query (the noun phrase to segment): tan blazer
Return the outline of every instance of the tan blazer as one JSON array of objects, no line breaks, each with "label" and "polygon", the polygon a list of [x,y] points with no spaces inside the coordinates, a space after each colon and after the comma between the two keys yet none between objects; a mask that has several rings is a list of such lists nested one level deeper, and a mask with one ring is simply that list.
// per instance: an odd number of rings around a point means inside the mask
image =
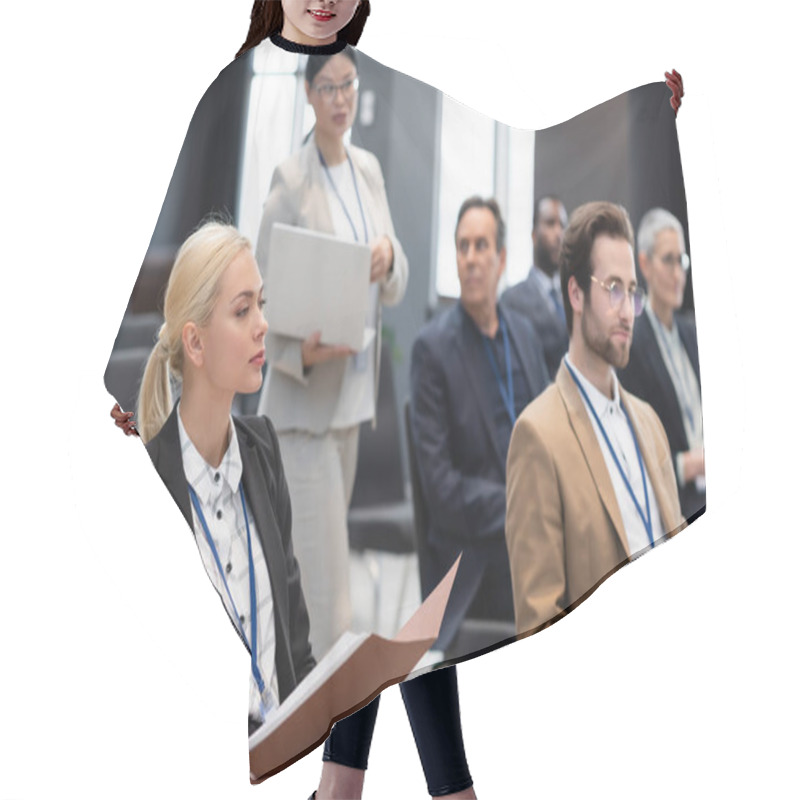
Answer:
[{"label": "tan blazer", "polygon": [[[297,429],[319,434],[327,430],[335,412],[346,367],[345,358],[314,366],[305,376],[302,367],[301,342],[296,339],[267,333],[266,352],[269,369],[259,404],[259,413],[268,415],[278,431]],[[264,279],[268,268],[269,243],[273,224],[279,222],[332,234],[334,230],[324,183],[325,177],[313,139],[275,170],[263,211],[256,251],[257,261]],[[398,304],[405,293],[408,275],[408,261],[400,243],[395,235],[380,166],[376,156],[352,145],[349,149],[365,211],[376,236],[386,235],[390,238],[394,253],[393,271],[380,287],[375,365],[376,395],[380,353],[380,306]]]},{"label": "tan blazer", "polygon": [[[590,420],[577,387],[562,361],[554,383],[522,412],[513,430],[507,464],[507,512],[506,535],[511,569],[517,632],[530,633],[547,626],[580,603],[616,570],[641,554],[630,552],[612,482]],[[667,537],[677,534],[686,524],[681,515],[670,450],[664,429],[652,408],[620,387],[621,400],[632,422]]]}]

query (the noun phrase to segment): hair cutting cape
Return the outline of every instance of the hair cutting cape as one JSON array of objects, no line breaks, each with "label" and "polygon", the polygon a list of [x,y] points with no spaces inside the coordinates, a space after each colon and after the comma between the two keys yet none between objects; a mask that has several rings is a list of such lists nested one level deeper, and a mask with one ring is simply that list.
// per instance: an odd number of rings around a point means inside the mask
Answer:
[{"label": "hair cutting cape", "polygon": [[[358,54],[358,106],[348,145],[355,165],[360,198],[374,235],[391,234],[396,260],[407,259],[407,286],[400,302],[384,314],[375,344],[376,418],[361,425],[355,481],[347,523],[351,557],[373,565],[371,590],[328,601],[351,609],[342,638],[324,653],[313,647],[316,666],[250,736],[252,781],[277,772],[319,744],[333,722],[367,702],[384,687],[431,668],[473,657],[547,626],[580,604],[615,570],[638,555],[621,549],[617,562],[584,563],[582,585],[570,585],[531,626],[514,623],[526,599],[513,596],[512,580],[533,568],[533,583],[552,581],[542,564],[553,564],[563,583],[569,561],[593,562],[587,541],[614,516],[603,503],[584,526],[583,539],[556,542],[558,532],[529,531],[535,546],[512,549],[509,569],[505,527],[507,435],[498,435],[503,406],[485,349],[471,349],[466,316],[459,310],[454,233],[458,208],[469,196],[496,197],[506,223],[507,269],[499,290],[532,281],[531,223],[535,197],[557,195],[568,212],[589,201],[606,200],[625,206],[635,231],[647,210],[663,207],[680,219],[690,251],[683,178],[670,92],[662,81],[634,89],[549,129],[533,132],[513,129],[463,106],[431,87]],[[193,118],[106,371],[106,385],[125,410],[134,409],[142,369],[162,319],[164,290],[178,247],[212,214],[232,221],[251,241],[266,275],[263,216],[276,187],[276,171],[310,147],[314,174],[292,173],[278,221],[301,226],[313,204],[347,203],[347,195],[336,201],[315,150],[304,86],[305,54],[288,52],[268,39],[223,70],[202,99]],[[657,410],[656,438],[669,440],[671,454],[651,468],[676,476],[682,515],[664,524],[664,540],[706,510],[702,482],[681,482],[676,453],[688,449],[678,395],[654,337],[641,332],[643,316],[636,322],[632,362],[620,382]],[[499,301],[525,386],[514,388],[526,403],[555,378],[567,340],[551,305],[531,295],[530,304]],[[305,427],[291,412],[253,395],[236,398],[233,415],[267,414],[283,450],[284,437]],[[691,274],[689,270],[678,328],[699,385]],[[528,502],[558,506],[567,502],[557,486],[581,480],[581,471],[553,478],[548,499],[533,491]],[[297,490],[287,470],[295,523],[315,501]],[[313,374],[280,375],[300,397],[314,382]],[[393,231],[386,230],[370,194],[385,192]],[[302,558],[297,561],[313,630],[315,609]],[[315,420],[304,432],[309,436],[325,436],[331,422]],[[287,625],[295,610],[277,608],[276,627]],[[283,299],[267,295],[266,317]],[[229,647],[240,648],[243,642],[231,632]],[[495,352],[504,376],[502,344]],[[186,532],[165,530],[163,536],[186,536]],[[264,484],[263,502],[275,502]],[[163,586],[165,599],[177,587]]]}]

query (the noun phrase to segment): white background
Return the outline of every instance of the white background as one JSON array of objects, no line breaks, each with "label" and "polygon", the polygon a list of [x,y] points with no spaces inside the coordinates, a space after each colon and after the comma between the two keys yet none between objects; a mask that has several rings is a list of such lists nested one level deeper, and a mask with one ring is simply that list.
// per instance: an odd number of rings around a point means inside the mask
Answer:
[{"label": "white background", "polygon": [[[687,91],[678,121],[690,223],[704,395],[709,512],[675,540],[615,576],[575,613],[544,633],[459,668],[464,730],[479,797],[622,798],[797,797],[797,497],[797,238],[796,97],[790,69],[795,27],[775,2],[723,4],[559,3],[377,0],[362,45],[366,52],[509,124],[542,129],[678,67]],[[2,538],[0,548],[0,798],[306,798],[316,784],[320,754],[312,755],[259,788],[249,787],[245,725],[248,661],[208,585],[178,511],[157,479],[142,446],[114,429],[102,377],[116,332],[148,243],[192,112],[202,93],[244,40],[250,0],[144,0],[122,3],[47,0],[8,5],[2,16],[2,226]],[[424,782],[397,690],[390,690],[381,707],[365,797],[425,797]]]}]

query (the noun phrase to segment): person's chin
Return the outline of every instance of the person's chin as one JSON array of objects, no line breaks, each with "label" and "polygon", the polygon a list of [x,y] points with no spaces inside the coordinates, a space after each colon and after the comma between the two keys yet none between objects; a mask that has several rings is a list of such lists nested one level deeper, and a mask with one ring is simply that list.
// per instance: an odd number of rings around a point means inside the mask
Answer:
[{"label": "person's chin", "polygon": [[617,369],[624,369],[628,364],[630,356],[630,347],[626,345],[615,349],[613,366]]},{"label": "person's chin", "polygon": [[615,369],[621,369],[628,365],[630,351],[629,340],[623,341],[618,340],[622,337],[615,336],[607,341],[605,346],[599,351],[607,363]]},{"label": "person's chin", "polygon": [[245,380],[241,381],[239,387],[236,389],[237,393],[244,394],[251,394],[260,390],[263,382],[263,378],[259,369],[259,374],[250,376]]},{"label": "person's chin", "polygon": [[336,25],[330,21],[316,21],[311,19],[308,24],[304,26],[303,33],[310,37],[321,41],[329,38],[337,34]]},{"label": "person's chin", "polygon": [[480,304],[484,299],[484,294],[481,285],[477,282],[472,282],[468,283],[462,284],[461,296],[463,303],[471,305]]}]

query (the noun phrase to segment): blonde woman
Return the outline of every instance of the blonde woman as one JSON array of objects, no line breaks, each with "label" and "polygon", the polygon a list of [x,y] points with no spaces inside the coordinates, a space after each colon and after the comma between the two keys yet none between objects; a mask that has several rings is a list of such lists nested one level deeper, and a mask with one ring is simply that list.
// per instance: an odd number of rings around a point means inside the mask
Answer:
[{"label": "blonde woman", "polygon": [[[345,42],[356,45],[370,11],[369,0],[254,0],[248,37],[239,56],[269,37],[275,47],[309,55],[308,90],[317,121],[317,133],[304,151],[278,168],[262,224],[258,250],[266,254],[272,222],[283,221],[332,232],[331,204],[341,226],[350,214],[372,247],[373,310],[379,332],[380,306],[400,302],[406,287],[408,262],[394,234],[380,167],[374,156],[357,148],[344,149],[344,132],[352,125],[357,99],[357,63],[352,51],[342,54]],[[318,336],[302,343],[275,340],[271,362],[282,366],[275,374],[272,396],[265,392],[264,401],[272,416],[300,415],[287,438],[340,440],[335,448],[327,447],[329,475],[345,472],[341,487],[328,488],[335,482],[323,476],[323,491],[342,509],[322,522],[336,526],[337,534],[326,541],[346,557],[346,536],[341,536],[355,468],[357,425],[348,425],[345,432],[330,433],[334,411],[354,405],[339,399],[351,354],[342,348],[321,346]],[[432,672],[400,685],[431,797],[475,798],[461,731],[456,672],[455,667]],[[378,704],[377,698],[369,706],[337,723],[326,743],[323,768],[316,800],[361,797]],[[349,624],[349,590],[346,571],[313,552],[313,544],[326,534],[309,519],[310,565],[320,567],[321,598],[331,598],[334,585],[339,599],[332,609],[321,603],[320,639],[330,642]],[[329,185],[333,202],[316,204],[308,218],[295,217],[286,211],[304,198],[303,184],[313,183],[317,192]],[[137,427],[148,437],[140,399],[139,422],[116,404],[111,414],[126,435],[136,435]],[[352,183],[341,196],[348,208],[346,215],[325,170],[336,181],[341,171]],[[311,501],[294,504],[302,514],[315,514],[316,492],[310,492]],[[370,366],[372,387],[380,347],[375,345],[366,360]],[[310,400],[323,406],[320,414],[307,413]],[[374,412],[374,393],[366,404],[369,419]],[[337,391],[323,391],[326,375]],[[173,497],[186,497],[185,480]],[[267,426],[277,454],[277,442],[270,422]],[[301,443],[297,459],[301,476],[303,451]],[[175,460],[175,435],[172,431],[170,448]],[[306,589],[316,582],[304,573]],[[192,513],[183,499],[184,516]],[[303,601],[302,616],[308,621]]]},{"label": "blonde woman", "polygon": [[[146,367],[138,403],[138,429],[156,469],[192,529],[204,566],[235,628],[251,654],[252,676],[249,709],[250,731],[255,730],[270,710],[280,704],[315,664],[309,641],[309,621],[291,538],[291,508],[275,431],[266,417],[231,418],[231,407],[235,393],[257,391],[261,384],[267,323],[263,314],[262,281],[248,241],[231,226],[208,222],[185,241],[178,254],[166,290],[164,311],[165,321]],[[181,381],[181,399],[172,407],[169,373]]]}]

